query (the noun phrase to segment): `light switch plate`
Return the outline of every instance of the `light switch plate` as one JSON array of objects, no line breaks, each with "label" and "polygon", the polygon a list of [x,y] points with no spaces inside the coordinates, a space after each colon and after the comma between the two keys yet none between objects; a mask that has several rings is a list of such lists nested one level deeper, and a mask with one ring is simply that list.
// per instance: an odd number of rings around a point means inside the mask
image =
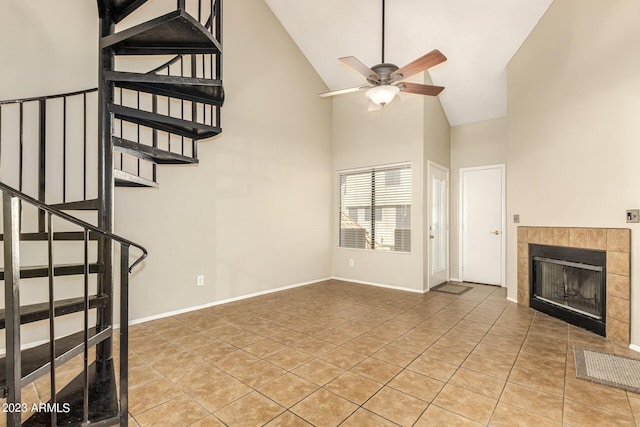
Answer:
[{"label": "light switch plate", "polygon": [[640,210],[638,209],[632,209],[626,211],[626,222],[629,223],[640,223]]}]

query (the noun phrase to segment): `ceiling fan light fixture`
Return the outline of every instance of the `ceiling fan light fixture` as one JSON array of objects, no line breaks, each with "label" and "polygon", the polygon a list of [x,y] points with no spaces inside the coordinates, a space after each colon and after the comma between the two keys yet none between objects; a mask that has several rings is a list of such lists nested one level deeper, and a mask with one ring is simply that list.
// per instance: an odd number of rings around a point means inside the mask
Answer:
[{"label": "ceiling fan light fixture", "polygon": [[383,106],[391,102],[399,92],[400,90],[397,86],[389,85],[379,85],[381,86],[376,86],[368,90],[365,94],[373,103],[378,105]]}]

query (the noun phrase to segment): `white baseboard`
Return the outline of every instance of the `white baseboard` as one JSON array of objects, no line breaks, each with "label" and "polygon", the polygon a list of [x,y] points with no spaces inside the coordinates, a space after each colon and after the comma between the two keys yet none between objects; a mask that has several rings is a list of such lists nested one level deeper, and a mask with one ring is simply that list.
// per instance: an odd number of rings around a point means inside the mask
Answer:
[{"label": "white baseboard", "polygon": [[636,352],[640,352],[640,345],[632,344],[630,344],[629,346],[629,350],[630,349]]},{"label": "white baseboard", "polygon": [[[310,281],[293,284],[281,287],[257,292],[207,303],[202,305],[194,306],[145,317],[129,321],[129,325],[134,325],[173,316],[207,308],[228,303],[251,298],[272,293],[313,284],[329,280],[331,279],[331,276]],[[119,323],[114,325],[114,329],[119,327]]]},{"label": "white baseboard", "polygon": [[462,280],[458,278],[451,277],[449,280],[449,281],[456,282],[462,282]]},{"label": "white baseboard", "polygon": [[411,288],[395,286],[396,285],[391,285],[373,282],[363,281],[333,276],[331,279],[361,284],[391,289],[405,291],[415,293],[420,293],[422,294],[427,292],[427,290],[419,290]]},{"label": "white baseboard", "polygon": [[507,296],[506,299],[509,301],[517,304],[518,303],[517,298],[515,298]]},{"label": "white baseboard", "polygon": [[[288,285],[281,287],[230,298],[209,303],[158,314],[130,321],[128,325],[134,325],[144,323],[150,321],[173,316],[214,306],[250,298],[271,293],[304,286],[329,280],[332,278],[330,277],[324,277],[316,280]],[[49,340],[47,339],[21,344],[21,348],[22,350],[38,346],[49,342]],[[2,348],[0,351],[0,356],[6,354],[6,349]],[[113,329],[119,329],[120,324],[115,323]],[[63,338],[61,336],[56,338]]]}]

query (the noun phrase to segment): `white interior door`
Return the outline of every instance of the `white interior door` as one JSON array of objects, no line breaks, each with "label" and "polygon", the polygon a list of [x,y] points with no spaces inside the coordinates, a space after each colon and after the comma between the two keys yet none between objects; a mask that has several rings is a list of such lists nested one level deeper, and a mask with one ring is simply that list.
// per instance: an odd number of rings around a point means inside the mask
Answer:
[{"label": "white interior door", "polygon": [[448,226],[448,220],[449,214],[448,210],[449,188],[449,170],[432,162],[428,162],[428,167],[429,183],[428,206],[429,224],[428,228],[429,250],[429,270],[428,283],[430,288],[448,280],[449,276]]},{"label": "white interior door", "polygon": [[495,285],[504,285],[504,256],[505,241],[503,231],[505,227],[504,165],[497,165],[478,168],[461,169],[461,227],[462,268],[461,277],[463,281]]}]

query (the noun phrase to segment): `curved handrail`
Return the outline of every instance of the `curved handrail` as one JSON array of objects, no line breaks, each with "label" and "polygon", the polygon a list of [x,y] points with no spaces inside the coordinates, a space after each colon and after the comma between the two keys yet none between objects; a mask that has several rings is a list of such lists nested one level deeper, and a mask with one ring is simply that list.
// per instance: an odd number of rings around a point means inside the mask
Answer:
[{"label": "curved handrail", "polygon": [[98,91],[98,88],[93,88],[66,93],[51,95],[42,96],[19,99],[5,100],[0,100],[0,105],[29,102],[44,100],[60,98],[69,97]]},{"label": "curved handrail", "polygon": [[123,245],[132,246],[137,248],[143,253],[128,269],[130,274],[134,268],[148,256],[148,252],[144,247],[129,240],[99,228],[93,225],[72,216],[64,212],[50,206],[27,195],[1,182],[0,183],[0,189],[43,210],[68,221],[78,226],[102,235]]}]

